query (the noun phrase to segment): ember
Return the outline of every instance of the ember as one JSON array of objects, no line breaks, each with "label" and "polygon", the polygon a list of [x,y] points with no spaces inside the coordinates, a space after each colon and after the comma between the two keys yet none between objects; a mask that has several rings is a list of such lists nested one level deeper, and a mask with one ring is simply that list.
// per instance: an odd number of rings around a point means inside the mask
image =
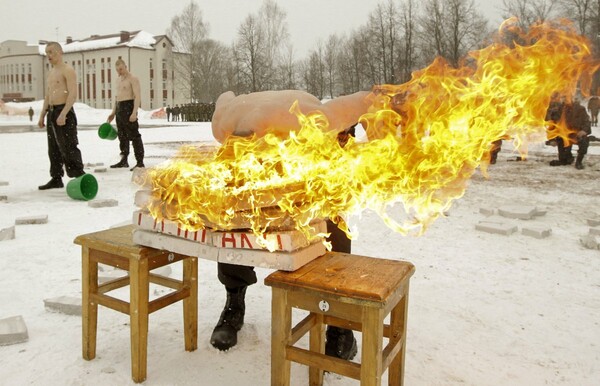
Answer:
[{"label": "ember", "polygon": [[[552,94],[574,95],[579,82],[584,90],[599,64],[592,61],[589,44],[567,23],[557,22],[535,25],[526,33],[517,30],[513,21],[507,20],[500,29],[501,36],[511,33],[520,43],[513,46],[497,43],[471,53],[466,65],[456,70],[439,58],[426,68],[413,74],[413,78],[405,84],[376,86],[369,97],[372,101],[371,110],[360,119],[369,137],[368,143],[357,143],[352,138],[344,148],[338,145],[335,133],[327,132],[328,120],[319,114],[302,115],[296,103],[289,110],[300,121],[301,129],[283,140],[269,133],[263,137],[230,138],[214,152],[192,147],[183,148],[175,159],[149,172],[153,193],[148,208],[154,218],[176,221],[191,230],[212,226],[223,230],[236,229],[241,217],[255,235],[262,235],[270,229],[285,223],[311,237],[311,222],[315,219],[330,218],[344,230],[348,230],[343,218],[367,209],[377,212],[389,227],[399,232],[419,234],[463,194],[468,180],[479,165],[485,174],[485,160],[493,140],[509,136],[521,150],[528,141],[546,140],[545,116]],[[389,213],[395,203],[402,203],[404,213]],[[548,136],[555,137],[564,133],[560,125]]]}]

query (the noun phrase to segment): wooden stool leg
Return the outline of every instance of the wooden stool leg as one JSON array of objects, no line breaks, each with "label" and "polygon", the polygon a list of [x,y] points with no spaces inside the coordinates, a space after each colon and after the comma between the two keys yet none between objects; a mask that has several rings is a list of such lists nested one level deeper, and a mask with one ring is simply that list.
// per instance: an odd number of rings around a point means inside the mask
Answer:
[{"label": "wooden stool leg", "polygon": [[364,307],[362,313],[362,341],[360,386],[381,386],[382,361],[383,327],[383,321],[384,317],[382,309],[368,307]]},{"label": "wooden stool leg", "polygon": [[388,371],[389,381],[388,380],[390,386],[402,386],[404,378],[405,355],[406,343],[406,333],[408,310],[408,287],[404,296],[393,309],[390,316],[390,327],[391,331],[390,342],[395,342],[401,339],[402,341],[402,345],[399,352],[390,364]]},{"label": "wooden stool leg", "polygon": [[133,380],[138,383],[142,382],[146,379],[147,365],[147,346],[148,324],[149,281],[149,273],[147,260],[130,259],[130,308],[131,342],[132,374]]},{"label": "wooden stool leg", "polygon": [[272,317],[271,360],[271,386],[290,386],[290,378],[291,362],[286,359],[286,346],[291,342],[291,308],[288,303],[287,298],[287,292],[281,289],[272,287]]},{"label": "wooden stool leg", "polygon": [[97,317],[98,305],[95,301],[91,299],[93,294],[97,294],[98,290],[98,262],[90,260],[90,251],[88,247],[82,247],[82,355],[85,360],[91,360],[95,358],[96,354]]},{"label": "wooden stool leg", "polygon": [[[324,354],[325,350],[325,331],[324,316],[321,314],[314,314],[316,318],[316,324],[311,328],[310,333],[309,347],[311,352],[316,352]],[[309,384],[312,386],[321,386],[323,383],[323,376],[324,372],[321,368],[309,367]]]},{"label": "wooden stool leg", "polygon": [[196,257],[188,257],[183,260],[183,282],[185,286],[190,288],[190,293],[188,297],[183,300],[184,335],[185,345],[185,351],[193,351],[197,349],[198,309],[198,266]]}]

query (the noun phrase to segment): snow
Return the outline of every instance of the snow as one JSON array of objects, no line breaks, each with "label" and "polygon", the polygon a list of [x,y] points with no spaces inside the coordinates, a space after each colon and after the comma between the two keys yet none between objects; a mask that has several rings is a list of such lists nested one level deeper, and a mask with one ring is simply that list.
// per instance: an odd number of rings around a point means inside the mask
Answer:
[{"label": "snow", "polygon": [[[600,214],[598,203],[600,147],[591,146],[582,172],[572,167],[550,167],[547,162],[556,157],[556,149],[542,144],[531,145],[528,161],[519,163],[506,140],[497,164],[490,167],[488,180],[477,171],[463,197],[421,237],[404,237],[389,230],[373,212],[350,220],[360,233],[353,243],[353,253],[378,257],[410,260],[416,267],[410,290],[405,385],[597,385],[600,377],[600,250],[585,249],[578,240],[590,231],[586,219]],[[48,215],[48,224],[16,226],[16,239],[0,241],[0,319],[22,315],[28,329],[29,341],[0,348],[0,383],[7,385],[132,385],[130,365],[129,323],[128,316],[99,306],[97,358],[88,362],[81,357],[81,318],[45,310],[43,300],[62,296],[81,297],[81,248],[72,242],[76,236],[130,221],[135,190],[130,170],[114,169],[95,174],[100,186],[97,199],[117,199],[118,207],[90,208],[86,202],[69,199],[63,189],[39,191],[36,186],[49,181],[46,136],[29,123],[27,115],[0,115],[0,181],[9,181],[9,186],[0,186],[0,194],[9,196],[7,202],[0,202],[0,229],[13,225],[16,217]],[[148,385],[269,385],[270,373],[270,288],[261,284],[270,271],[257,268],[259,282],[248,289],[246,322],[239,335],[239,344],[228,352],[220,352],[211,346],[208,339],[224,305],[225,291],[217,279],[215,263],[199,259],[199,314],[198,349],[192,353],[184,351],[181,304],[175,304],[150,315],[148,346]],[[182,143],[213,142],[208,123],[173,124],[150,118],[151,111],[141,115],[147,167],[166,161]],[[118,142],[99,140],[95,130],[107,117],[109,110],[96,110],[77,104],[80,147],[85,163],[103,163],[106,167],[118,160]],[[513,220],[520,231],[508,236],[475,231],[475,225],[486,217],[479,210],[526,204],[549,212],[533,220]],[[522,227],[535,224],[553,229],[550,237],[538,239],[521,234]],[[293,364],[292,385],[308,384],[307,367]],[[359,382],[327,373],[324,385],[355,385]],[[33,124],[37,122],[41,101],[30,103],[36,111]],[[163,288],[151,287],[152,296],[163,294]],[[172,277],[180,277],[181,265],[175,265]],[[13,126],[23,126],[25,131],[15,132]],[[19,105],[26,111],[30,104]]]}]

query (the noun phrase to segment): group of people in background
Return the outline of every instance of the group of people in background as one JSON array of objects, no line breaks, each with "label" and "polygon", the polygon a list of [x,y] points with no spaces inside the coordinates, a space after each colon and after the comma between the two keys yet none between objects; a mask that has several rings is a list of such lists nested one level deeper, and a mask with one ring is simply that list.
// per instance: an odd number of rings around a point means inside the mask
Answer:
[{"label": "group of people in background", "polygon": [[167,116],[167,120],[174,122],[180,121],[185,122],[210,122],[215,110],[215,103],[191,103],[180,106],[177,104],[173,107],[167,106],[165,110]]}]

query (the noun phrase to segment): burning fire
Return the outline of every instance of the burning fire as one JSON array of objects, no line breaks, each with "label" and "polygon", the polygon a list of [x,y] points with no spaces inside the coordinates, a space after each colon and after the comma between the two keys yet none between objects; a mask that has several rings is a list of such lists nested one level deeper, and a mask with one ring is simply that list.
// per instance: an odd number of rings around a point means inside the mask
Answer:
[{"label": "burning fire", "polygon": [[[549,124],[544,120],[553,92],[573,96],[579,83],[585,89],[599,65],[592,61],[590,47],[565,21],[533,25],[527,33],[518,30],[510,19],[500,27],[500,36],[512,35],[518,43],[509,45],[498,42],[478,51],[471,52],[465,66],[455,69],[439,58],[426,68],[414,73],[412,79],[405,84],[375,86],[370,96],[372,103],[369,112],[360,118],[370,140],[359,144],[352,139],[343,148],[336,142],[336,134],[327,130],[327,119],[321,114],[302,115],[296,103],[289,110],[301,122],[301,129],[283,140],[270,133],[263,137],[231,138],[215,151],[192,147],[183,148],[174,160],[149,172],[154,197],[148,208],[155,218],[174,220],[191,229],[210,227],[229,230],[243,223],[257,235],[263,235],[269,228],[287,225],[310,234],[312,220],[328,217],[348,232],[344,218],[367,209],[377,212],[390,228],[402,233],[421,233],[458,198],[463,195],[468,180],[479,165],[485,174],[487,154],[493,141],[510,137],[521,149],[527,141],[544,139]],[[565,128],[559,124],[548,136],[566,135]],[[389,213],[396,203],[402,203],[405,213]]]}]

